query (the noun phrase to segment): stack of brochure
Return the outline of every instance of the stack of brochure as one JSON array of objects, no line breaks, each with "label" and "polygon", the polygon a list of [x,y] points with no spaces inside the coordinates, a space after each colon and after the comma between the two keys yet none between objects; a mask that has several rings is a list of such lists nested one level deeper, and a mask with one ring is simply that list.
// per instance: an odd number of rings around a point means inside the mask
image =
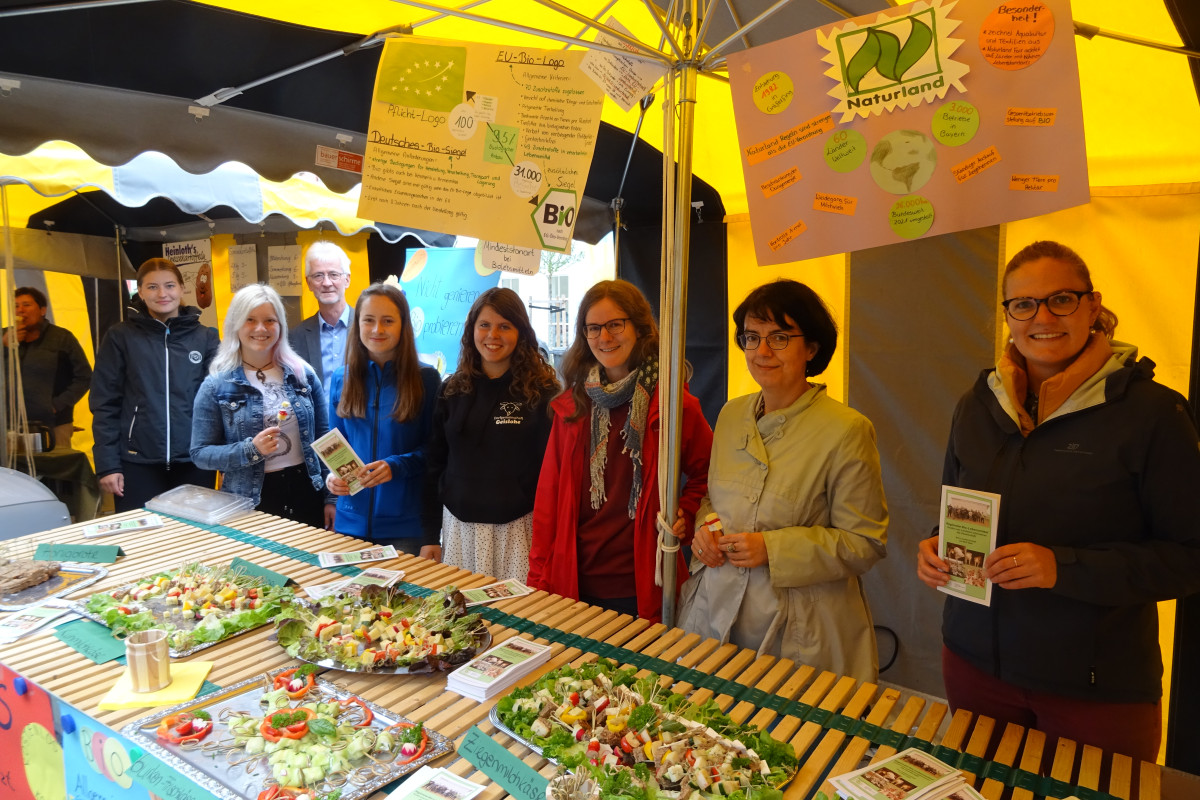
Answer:
[{"label": "stack of brochure", "polygon": [[870,766],[829,779],[838,795],[846,800],[955,800],[982,800],[981,796],[968,784],[962,772],[916,748],[910,748]]},{"label": "stack of brochure", "polygon": [[460,667],[449,675],[446,688],[478,702],[490,700],[550,659],[551,649],[549,644],[539,644],[526,638],[514,638],[494,647]]}]

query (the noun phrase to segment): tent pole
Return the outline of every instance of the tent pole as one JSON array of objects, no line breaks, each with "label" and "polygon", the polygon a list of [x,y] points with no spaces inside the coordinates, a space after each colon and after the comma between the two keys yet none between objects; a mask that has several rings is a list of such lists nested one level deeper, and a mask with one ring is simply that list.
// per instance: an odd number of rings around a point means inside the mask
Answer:
[{"label": "tent pole", "polygon": [[[696,36],[700,22],[698,0],[691,0],[682,19],[685,30],[681,38],[690,59],[678,64],[676,101],[666,109],[666,129],[672,133],[671,141],[674,152],[663,157],[674,160],[667,172],[673,181],[664,185],[664,192],[673,192],[674,200],[670,209],[671,217],[663,219],[671,247],[664,253],[664,270],[660,316],[663,332],[660,341],[660,417],[666,421],[662,429],[666,441],[660,441],[661,524],[664,553],[662,574],[663,590],[662,620],[665,625],[674,626],[676,622],[676,558],[673,552],[680,544],[669,528],[675,519],[679,503],[681,460],[681,431],[685,360],[687,276],[691,219],[692,147],[698,68],[692,57],[700,51]],[[667,379],[666,392],[662,392],[662,379]]]},{"label": "tent pole", "polygon": [[[124,287],[122,270],[121,231],[120,226],[114,223],[114,244],[116,260],[116,276],[118,283],[117,289],[118,313],[118,320],[123,322],[125,319]],[[99,340],[94,338],[93,345],[98,350]],[[97,327],[99,324],[99,320],[97,320]]]}]

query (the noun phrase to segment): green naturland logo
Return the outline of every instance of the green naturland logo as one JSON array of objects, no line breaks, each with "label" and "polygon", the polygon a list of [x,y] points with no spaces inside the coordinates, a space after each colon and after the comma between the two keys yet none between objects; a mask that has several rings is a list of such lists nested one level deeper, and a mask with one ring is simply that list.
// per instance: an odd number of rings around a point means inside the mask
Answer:
[{"label": "green naturland logo", "polygon": [[945,85],[938,53],[937,18],[933,8],[870,27],[844,32],[836,40],[842,79],[847,90],[846,107],[850,109],[882,103],[909,95],[918,95]]}]

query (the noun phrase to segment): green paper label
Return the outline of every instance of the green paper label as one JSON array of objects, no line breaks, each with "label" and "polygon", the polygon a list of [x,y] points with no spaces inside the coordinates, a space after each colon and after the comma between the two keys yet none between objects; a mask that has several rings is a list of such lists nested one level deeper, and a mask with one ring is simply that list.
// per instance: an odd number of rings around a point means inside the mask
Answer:
[{"label": "green paper label", "polygon": [[212,794],[201,787],[192,779],[173,768],[167,766],[153,756],[143,755],[132,763],[127,774],[138,784],[164,800],[211,800]]},{"label": "green paper label", "polygon": [[472,726],[457,749],[459,754],[515,798],[522,800],[544,800],[548,781],[505,748],[485,735],[477,726]]},{"label": "green paper label", "polygon": [[294,580],[280,573],[265,568],[240,558],[234,558],[231,563],[231,568],[240,570],[245,574],[262,578],[271,586],[281,587],[295,584]]},{"label": "green paper label", "polygon": [[87,620],[80,620],[58,626],[53,633],[55,637],[98,665],[125,656],[125,646],[124,641],[113,637],[110,630],[103,625]]},{"label": "green paper label", "polygon": [[34,556],[34,560],[48,561],[63,561],[101,563],[114,563],[119,556],[126,555],[118,545],[57,544],[43,543],[37,546]]}]

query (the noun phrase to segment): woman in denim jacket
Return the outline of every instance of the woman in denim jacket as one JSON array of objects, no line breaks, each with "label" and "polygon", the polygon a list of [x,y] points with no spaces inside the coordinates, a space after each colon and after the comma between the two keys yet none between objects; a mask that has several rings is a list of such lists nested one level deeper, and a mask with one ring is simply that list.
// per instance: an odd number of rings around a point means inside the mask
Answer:
[{"label": "woman in denim jacket", "polygon": [[318,527],[332,527],[333,506],[325,503],[323,468],[311,446],[313,441],[328,432],[328,411],[323,388],[313,369],[297,356],[289,344],[282,300],[273,288],[260,284],[242,288],[233,298],[225,320],[223,341],[194,402],[191,457],[198,466],[223,472],[222,490],[253,499],[259,510]]}]

